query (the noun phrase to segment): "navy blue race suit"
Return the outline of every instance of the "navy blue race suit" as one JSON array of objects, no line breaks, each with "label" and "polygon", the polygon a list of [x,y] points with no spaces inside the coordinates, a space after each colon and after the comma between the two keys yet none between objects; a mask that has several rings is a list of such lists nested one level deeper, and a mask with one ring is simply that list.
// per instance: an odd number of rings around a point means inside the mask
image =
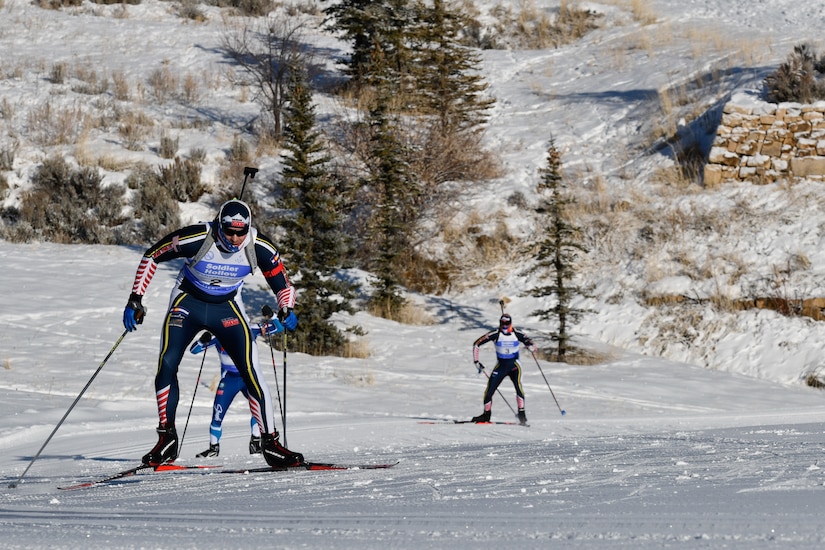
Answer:
[{"label": "navy blue race suit", "polygon": [[[254,246],[254,261],[277,298],[278,308],[294,308],[295,290],[288,278],[276,247],[269,238],[250,228],[243,243],[234,252],[220,246],[219,225],[213,221],[182,228],[167,235],[146,250],[137,269],[130,299],[139,303],[156,271],[158,264],[178,259],[187,260],[179,275],[162,328],[155,386],[160,426],[174,426],[176,409],[179,400],[178,367],[189,344],[201,330],[208,330],[219,340],[237,368],[247,389],[251,410],[263,433],[275,433],[273,415],[274,407],[269,389],[259,368],[254,335],[239,295],[246,277],[252,273],[253,267],[245,249]],[[199,259],[201,248],[208,236],[213,241],[207,253]]]},{"label": "navy blue race suit", "polygon": [[525,397],[521,382],[521,366],[519,362],[519,344],[522,343],[530,349],[534,348],[533,341],[521,331],[510,325],[509,326],[488,332],[476,340],[473,345],[473,360],[477,363],[479,359],[479,346],[492,341],[495,345],[497,364],[489,377],[484,396],[484,412],[491,412],[493,395],[505,378],[509,377],[514,384],[517,397],[517,406],[519,411],[524,411]]}]

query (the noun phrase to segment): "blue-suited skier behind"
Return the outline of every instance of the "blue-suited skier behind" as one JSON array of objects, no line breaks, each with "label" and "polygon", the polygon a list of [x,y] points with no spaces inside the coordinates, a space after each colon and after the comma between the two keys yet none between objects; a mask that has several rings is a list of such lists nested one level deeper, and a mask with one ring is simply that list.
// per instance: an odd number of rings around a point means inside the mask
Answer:
[{"label": "blue-suited skier behind", "polygon": [[490,341],[494,342],[497,361],[496,365],[489,377],[484,396],[484,411],[479,415],[472,418],[472,422],[481,423],[490,422],[493,396],[501,383],[507,376],[512,380],[516,391],[519,423],[527,424],[525,409],[525,397],[521,382],[521,366],[519,362],[519,344],[523,343],[529,350],[535,351],[535,346],[532,340],[521,331],[513,326],[511,315],[504,314],[500,317],[498,329],[489,332],[478,338],[473,345],[473,362],[480,373],[484,370],[479,361],[479,347]]},{"label": "blue-suited skier behind", "polygon": [[[215,393],[212,417],[209,430],[210,443],[208,448],[195,456],[200,457],[219,457],[223,420],[232,402],[239,392],[249,400],[248,390],[237,368],[217,339],[206,333],[207,340],[203,342],[203,337],[190,347],[190,352],[197,355],[214,346],[219,356],[221,371],[220,381]],[[254,338],[261,334],[268,335],[283,332],[284,328],[277,319],[272,319],[263,324],[253,324],[251,328]],[[249,454],[255,454],[261,453],[261,439],[260,426],[252,414],[250,422],[251,437],[249,444]]]},{"label": "blue-suited skier behind", "polygon": [[141,300],[157,269],[158,264],[177,259],[185,259],[162,326],[159,357],[155,385],[159,419],[157,444],[142,458],[144,464],[154,465],[174,461],[178,455],[178,438],[175,427],[175,416],[179,398],[178,367],[187,348],[199,331],[207,330],[219,340],[236,366],[248,390],[250,407],[260,427],[262,452],[267,464],[278,467],[303,464],[303,456],[282,446],[273,419],[273,401],[259,364],[257,347],[240,295],[245,278],[259,268],[277,299],[279,321],[290,331],[297,327],[297,318],[293,310],[295,303],[295,290],[288,278],[276,247],[268,237],[258,233],[251,223],[251,212],[247,204],[239,200],[231,200],[222,205],[215,220],[181,228],[169,234],[147,249],[138,266],[131,294],[124,312],[123,321],[127,332],[136,330],[145,313]]}]

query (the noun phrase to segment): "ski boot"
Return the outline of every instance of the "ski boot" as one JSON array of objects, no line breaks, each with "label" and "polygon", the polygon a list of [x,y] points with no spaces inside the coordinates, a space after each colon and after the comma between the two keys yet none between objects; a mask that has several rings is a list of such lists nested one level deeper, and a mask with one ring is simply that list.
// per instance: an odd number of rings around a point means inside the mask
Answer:
[{"label": "ski boot", "polygon": [[249,444],[249,454],[259,454],[262,452],[261,445],[261,437],[252,435]]},{"label": "ski boot", "polygon": [[299,466],[304,462],[304,458],[302,454],[290,451],[281,445],[278,440],[278,432],[271,434],[262,434],[261,439],[261,446],[264,457],[268,465],[277,468]]},{"label": "ski boot", "polygon": [[159,438],[157,444],[153,447],[151,451],[142,457],[142,464],[154,466],[165,463],[174,461],[178,456],[178,439],[175,427],[173,426],[164,427],[159,425],[157,431]]},{"label": "ski boot", "polygon": [[210,444],[209,448],[204,451],[200,453],[196,454],[196,457],[215,457],[219,456],[219,442],[214,444]]},{"label": "ski boot", "polygon": [[471,421],[475,423],[485,423],[490,422],[491,418],[491,411],[484,411],[483,413],[479,415],[472,418]]},{"label": "ski boot", "polygon": [[521,410],[518,411],[518,419],[520,424],[523,425],[527,425],[527,420],[525,412],[522,408]]}]

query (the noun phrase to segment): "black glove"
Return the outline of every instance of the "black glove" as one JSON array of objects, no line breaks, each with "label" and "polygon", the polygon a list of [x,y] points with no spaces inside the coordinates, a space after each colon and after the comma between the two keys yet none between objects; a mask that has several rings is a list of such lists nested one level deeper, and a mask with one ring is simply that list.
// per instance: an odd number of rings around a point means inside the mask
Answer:
[{"label": "black glove", "polygon": [[141,302],[143,296],[133,293],[130,296],[124,311],[123,318],[123,323],[126,330],[130,332],[136,330],[138,324],[142,324],[146,313],[146,310]]}]

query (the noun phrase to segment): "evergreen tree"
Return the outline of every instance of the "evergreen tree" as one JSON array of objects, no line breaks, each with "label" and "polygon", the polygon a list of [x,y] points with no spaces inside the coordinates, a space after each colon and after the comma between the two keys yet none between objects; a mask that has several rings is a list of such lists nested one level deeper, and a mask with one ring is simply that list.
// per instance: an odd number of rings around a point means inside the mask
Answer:
[{"label": "evergreen tree", "polygon": [[573,283],[576,274],[579,254],[588,252],[581,240],[581,230],[570,222],[568,209],[576,200],[571,196],[561,173],[561,156],[551,139],[548,151],[547,167],[540,169],[541,179],[538,185],[539,204],[536,210],[544,224],[541,231],[542,239],[538,243],[537,262],[527,273],[536,273],[540,280],[548,281],[546,285],[536,287],[528,291],[528,295],[541,298],[550,297],[555,299],[555,303],[551,308],[537,310],[531,313],[545,320],[556,320],[559,328],[551,333],[551,339],[557,343],[558,360],[562,362],[570,345],[569,325],[576,324],[587,310],[576,308],[571,305],[576,296],[587,296],[587,290]]},{"label": "evergreen tree", "polygon": [[[324,9],[328,28],[342,35],[352,46],[352,54],[345,63],[346,67],[345,72],[351,77],[353,85],[358,88],[365,84],[375,86],[374,76],[392,74],[390,81],[396,93],[400,92],[405,75],[410,72],[411,60],[407,42],[407,35],[415,13],[409,0],[342,0]],[[376,51],[380,51],[381,55],[376,57]],[[384,71],[385,67],[390,69],[388,73]]]},{"label": "evergreen tree", "polygon": [[339,33],[351,43],[353,52],[346,63],[346,70],[356,87],[368,85],[374,88],[385,87],[393,100],[392,110],[435,115],[440,133],[446,134],[478,127],[486,121],[487,111],[495,100],[480,97],[487,87],[478,71],[479,58],[471,49],[461,45],[461,35],[470,25],[469,18],[456,8],[452,8],[443,0],[422,1],[394,0],[344,0],[325,9],[329,28]]},{"label": "evergreen tree", "polygon": [[431,8],[422,2],[418,4],[420,22],[417,37],[419,43],[416,47],[418,75],[418,96],[423,111],[436,117],[438,129],[444,135],[471,130],[486,122],[488,109],[493,105],[494,99],[481,97],[487,86],[479,72],[480,58],[474,51],[461,44],[461,35],[469,25],[469,18],[457,9],[450,9],[444,0],[433,0]]},{"label": "evergreen tree", "polygon": [[354,290],[348,283],[334,277],[335,270],[343,266],[348,251],[346,239],[341,228],[341,196],[336,179],[328,172],[329,159],[316,128],[315,107],[312,102],[311,91],[304,68],[292,68],[287,92],[289,100],[285,113],[284,146],[289,154],[284,157],[282,174],[283,206],[290,210],[290,216],[284,220],[286,250],[299,282],[302,329],[295,334],[298,349],[311,354],[333,354],[343,352],[345,337],[329,320],[334,313],[353,310],[350,303]]},{"label": "evergreen tree", "polygon": [[401,294],[401,278],[402,256],[410,250],[407,230],[410,220],[414,215],[409,207],[411,200],[409,194],[410,188],[404,158],[403,148],[395,136],[387,114],[387,98],[382,96],[370,114],[370,123],[372,131],[371,144],[371,156],[375,163],[371,170],[371,180],[367,183],[374,191],[376,198],[371,226],[370,236],[376,251],[371,268],[377,279],[371,298],[371,305],[374,313],[393,320],[406,301]]}]

